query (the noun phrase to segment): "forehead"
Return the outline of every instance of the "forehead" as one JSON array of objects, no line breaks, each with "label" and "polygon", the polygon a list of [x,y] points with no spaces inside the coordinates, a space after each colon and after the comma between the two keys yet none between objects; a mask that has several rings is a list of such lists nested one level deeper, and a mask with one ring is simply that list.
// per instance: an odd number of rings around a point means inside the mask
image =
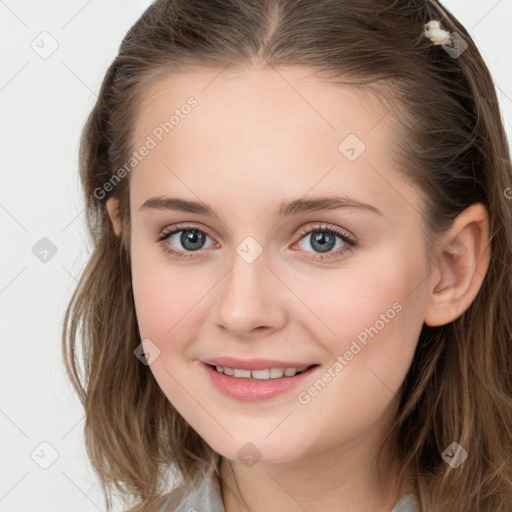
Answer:
[{"label": "forehead", "polygon": [[[370,190],[376,192],[383,187],[382,172],[397,168],[392,159],[392,148],[397,127],[389,105],[382,99],[362,89],[330,83],[309,69],[292,67],[288,68],[253,68],[241,70],[194,70],[163,76],[148,87],[139,107],[133,131],[133,146],[135,151],[151,138],[154,146],[131,173],[130,186],[139,205],[150,194],[164,193],[175,185],[181,176],[180,190],[203,192],[207,189],[221,198],[228,192],[245,195],[248,200],[256,190],[270,197],[286,188],[291,196],[301,196],[320,187],[359,193]],[[195,99],[195,107],[189,108],[190,98]]]},{"label": "forehead", "polygon": [[[250,132],[261,138],[262,131],[275,138],[273,130],[276,126],[296,125],[310,127],[305,132],[310,133],[324,131],[331,134],[344,128],[354,130],[362,134],[372,128],[367,124],[376,118],[380,119],[390,110],[382,95],[373,94],[361,87],[333,84],[309,68],[297,67],[254,67],[247,68],[213,70],[194,68],[173,74],[162,74],[154,80],[148,80],[143,95],[136,110],[133,143],[143,140],[149,129],[168,119],[175,110],[179,110],[191,96],[198,100],[198,108],[194,108],[195,115],[191,117],[195,127],[211,128],[213,124],[227,130],[234,127],[241,136]],[[254,122],[249,126],[245,120]]]}]

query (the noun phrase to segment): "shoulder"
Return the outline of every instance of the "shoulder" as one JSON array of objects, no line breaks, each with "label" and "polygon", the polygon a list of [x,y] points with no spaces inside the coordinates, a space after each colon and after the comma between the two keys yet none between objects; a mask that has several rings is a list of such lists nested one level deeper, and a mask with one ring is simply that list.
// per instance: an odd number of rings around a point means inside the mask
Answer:
[{"label": "shoulder", "polygon": [[150,512],[188,512],[192,511],[213,512],[225,512],[224,510],[219,483],[215,476],[210,473],[202,475],[193,482],[187,486],[177,488],[162,496],[157,506]]},{"label": "shoulder", "polygon": [[225,512],[222,500],[220,481],[220,476],[218,470],[218,464],[220,457],[219,455],[219,460],[215,461],[211,464],[206,465],[197,471],[191,481],[179,483],[167,493],[160,497],[157,504],[149,512],[189,512],[193,511],[208,512]]},{"label": "shoulder", "polygon": [[417,504],[416,497],[412,494],[407,494],[403,496],[396,504],[394,508],[393,508],[391,512],[418,512],[419,509]]},{"label": "shoulder", "polygon": [[185,493],[184,489],[180,488],[176,488],[162,496],[154,508],[154,512],[175,512],[183,502],[185,497]]}]

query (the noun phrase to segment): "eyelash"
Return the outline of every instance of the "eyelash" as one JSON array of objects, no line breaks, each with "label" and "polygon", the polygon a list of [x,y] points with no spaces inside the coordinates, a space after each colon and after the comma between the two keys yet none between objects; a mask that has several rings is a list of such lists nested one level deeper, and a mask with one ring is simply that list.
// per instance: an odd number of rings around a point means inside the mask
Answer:
[{"label": "eyelash", "polygon": [[[308,259],[318,260],[322,261],[326,259],[330,259],[350,251],[356,248],[358,244],[355,240],[337,228],[325,225],[321,225],[313,228],[305,228],[298,233],[299,239],[294,245],[301,241],[307,235],[320,232],[336,235],[345,243],[345,246],[338,250],[327,254],[316,253],[316,257],[308,257]],[[196,252],[201,250],[195,251],[184,252],[175,250],[165,241],[172,235],[184,231],[196,231],[206,235],[213,239],[207,232],[194,225],[184,224],[180,224],[169,229],[162,231],[156,241],[161,244],[164,251],[176,258],[181,259],[189,259],[194,257]]]}]

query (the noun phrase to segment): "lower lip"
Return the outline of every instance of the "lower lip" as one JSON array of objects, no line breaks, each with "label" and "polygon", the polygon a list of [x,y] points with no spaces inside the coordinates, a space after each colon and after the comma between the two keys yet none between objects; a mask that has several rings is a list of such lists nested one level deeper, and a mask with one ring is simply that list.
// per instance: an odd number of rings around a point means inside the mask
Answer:
[{"label": "lower lip", "polygon": [[259,401],[272,398],[276,396],[292,389],[306,380],[313,372],[317,367],[316,365],[306,371],[291,377],[283,377],[275,379],[257,380],[246,378],[239,378],[232,376],[228,376],[217,371],[205,363],[202,363],[206,370],[214,386],[220,391],[229,397],[247,401]]}]

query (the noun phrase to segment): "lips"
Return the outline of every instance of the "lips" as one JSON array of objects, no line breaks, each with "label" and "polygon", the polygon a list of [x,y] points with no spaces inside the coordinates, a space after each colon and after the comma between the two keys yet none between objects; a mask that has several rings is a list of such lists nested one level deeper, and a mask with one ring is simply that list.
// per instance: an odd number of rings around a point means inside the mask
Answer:
[{"label": "lips", "polygon": [[202,361],[206,364],[210,365],[249,370],[260,370],[276,368],[299,368],[305,366],[309,368],[310,367],[317,364],[309,361],[291,361],[267,359],[241,359],[230,357],[219,357],[209,359]]},{"label": "lips", "polygon": [[[228,398],[249,402],[255,402],[274,398],[280,395],[284,395],[301,384],[305,385],[308,379],[313,378],[314,374],[320,371],[320,365],[310,365],[309,369],[293,376],[285,376],[278,378],[263,379],[235,377],[226,375],[216,370],[214,366],[203,362],[201,366],[206,373],[209,380],[218,391]],[[301,364],[296,362],[292,362],[269,360],[262,360],[265,365],[272,364]],[[243,364],[243,361],[230,358],[229,361],[233,361],[237,364]],[[212,360],[226,362],[226,359],[219,359]],[[250,364],[255,362],[255,360],[251,360]],[[245,360],[246,365],[249,360]],[[291,394],[289,399],[292,400]]]}]

